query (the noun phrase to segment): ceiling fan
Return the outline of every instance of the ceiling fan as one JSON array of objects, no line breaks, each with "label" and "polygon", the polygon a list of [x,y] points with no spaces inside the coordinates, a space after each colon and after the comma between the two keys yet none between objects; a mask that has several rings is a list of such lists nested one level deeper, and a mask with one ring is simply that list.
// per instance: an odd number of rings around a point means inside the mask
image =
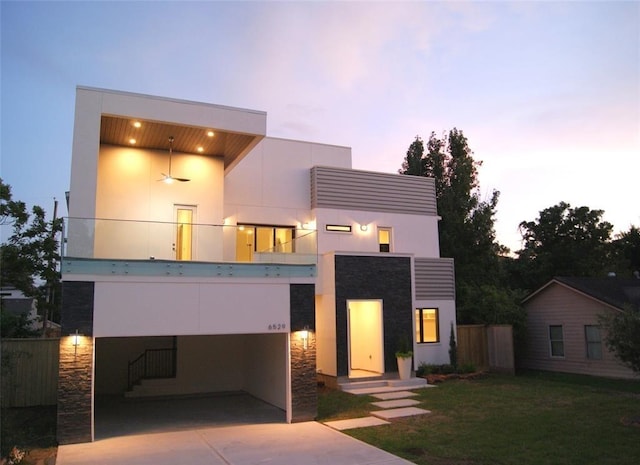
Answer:
[{"label": "ceiling fan", "polygon": [[191,179],[175,177],[171,175],[171,163],[173,148],[174,137],[170,136],[168,139],[169,143],[169,167],[168,174],[162,173],[163,178],[159,180],[168,184],[172,184],[174,181],[183,182],[187,182]]}]

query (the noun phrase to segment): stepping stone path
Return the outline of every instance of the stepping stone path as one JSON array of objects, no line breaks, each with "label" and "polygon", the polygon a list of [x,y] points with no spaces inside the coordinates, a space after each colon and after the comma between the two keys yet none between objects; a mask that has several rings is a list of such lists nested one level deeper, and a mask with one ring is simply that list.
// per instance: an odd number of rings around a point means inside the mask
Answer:
[{"label": "stepping stone path", "polygon": [[[396,389],[389,392],[381,392],[378,387],[374,393],[369,394],[382,401],[376,402],[372,402],[372,405],[384,410],[370,411],[371,416],[352,419],[331,421],[323,423],[326,425],[337,430],[341,430],[390,424],[389,419],[426,414],[432,413],[431,411],[416,407],[421,402],[409,398],[418,394],[405,390],[399,391]],[[357,395],[364,393],[355,390],[350,392]]]}]

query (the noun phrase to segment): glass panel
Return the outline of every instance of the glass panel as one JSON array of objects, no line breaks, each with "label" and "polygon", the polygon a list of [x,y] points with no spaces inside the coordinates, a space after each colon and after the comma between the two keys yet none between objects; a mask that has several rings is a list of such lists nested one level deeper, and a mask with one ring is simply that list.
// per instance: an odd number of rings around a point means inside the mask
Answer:
[{"label": "glass panel", "polygon": [[438,342],[438,334],[437,313],[437,309],[423,309],[423,315],[422,313],[423,323],[423,342]]},{"label": "glass panel", "polygon": [[600,329],[598,326],[586,325],[585,328],[585,335],[587,351],[587,359],[593,359],[598,360],[602,359],[602,346],[600,333]]},{"label": "glass panel", "polygon": [[273,247],[274,243],[274,227],[256,227],[256,252],[272,252]]},{"label": "glass panel", "polygon": [[561,357],[564,356],[563,330],[561,325],[556,325],[552,326],[549,326],[549,333],[551,352],[551,356],[557,356]]},{"label": "glass panel", "polygon": [[390,252],[390,237],[391,233],[390,229],[386,228],[379,228],[378,231],[379,248],[380,252]]},{"label": "glass panel", "polygon": [[251,262],[252,260],[254,248],[254,227],[249,227],[241,226],[237,228],[236,241],[236,260],[242,262]]},{"label": "glass panel", "polygon": [[416,309],[415,317],[416,331],[416,341],[420,343],[428,343],[439,342],[438,313],[438,309]]},{"label": "glass panel", "polygon": [[557,356],[561,357],[564,356],[564,350],[563,343],[562,341],[556,342],[552,341],[551,344],[551,355],[553,356]]},{"label": "glass panel", "polygon": [[290,253],[294,253],[293,246],[293,229],[289,228],[275,228],[275,252]]},{"label": "glass panel", "polygon": [[177,226],[176,249],[176,260],[192,260],[192,231],[193,213],[192,209],[183,209],[179,208],[177,211]]},{"label": "glass panel", "polygon": [[563,337],[562,328],[562,326],[550,326],[549,329],[550,335],[550,339],[553,340],[558,340],[562,341]]}]

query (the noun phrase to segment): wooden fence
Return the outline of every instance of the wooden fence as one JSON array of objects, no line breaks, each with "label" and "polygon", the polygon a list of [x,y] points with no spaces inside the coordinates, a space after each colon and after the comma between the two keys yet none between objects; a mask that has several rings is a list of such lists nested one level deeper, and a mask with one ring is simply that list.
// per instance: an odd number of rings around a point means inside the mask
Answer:
[{"label": "wooden fence", "polygon": [[478,369],[510,373],[515,373],[515,368],[512,327],[508,325],[462,325],[457,327],[458,365],[472,364]]},{"label": "wooden fence", "polygon": [[1,344],[1,407],[23,407],[43,405],[55,405],[57,401],[58,367],[59,354],[59,339],[2,339]]}]

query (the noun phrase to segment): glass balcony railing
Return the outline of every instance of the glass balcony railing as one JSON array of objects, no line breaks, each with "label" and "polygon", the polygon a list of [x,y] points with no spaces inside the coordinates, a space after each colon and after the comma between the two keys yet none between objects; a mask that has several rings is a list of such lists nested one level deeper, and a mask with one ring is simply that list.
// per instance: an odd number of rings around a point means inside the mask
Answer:
[{"label": "glass balcony railing", "polygon": [[271,235],[267,227],[255,227],[256,234],[249,234],[246,226],[181,223],[103,219],[65,218],[62,245],[62,258],[129,260],[160,260],[208,263],[249,263],[313,265],[317,264],[317,234],[314,230],[274,227]]}]

